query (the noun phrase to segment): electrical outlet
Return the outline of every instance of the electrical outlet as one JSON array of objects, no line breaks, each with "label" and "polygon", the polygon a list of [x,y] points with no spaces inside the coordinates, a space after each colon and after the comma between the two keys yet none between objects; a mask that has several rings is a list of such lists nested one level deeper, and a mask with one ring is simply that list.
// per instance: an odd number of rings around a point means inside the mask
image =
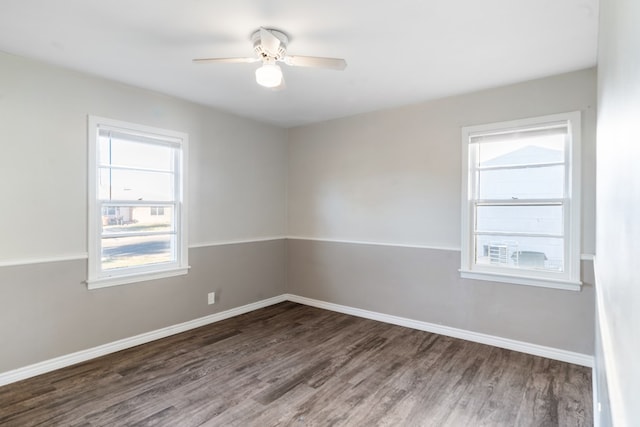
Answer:
[{"label": "electrical outlet", "polygon": [[208,304],[210,305],[215,303],[215,292],[212,292],[208,293]]}]

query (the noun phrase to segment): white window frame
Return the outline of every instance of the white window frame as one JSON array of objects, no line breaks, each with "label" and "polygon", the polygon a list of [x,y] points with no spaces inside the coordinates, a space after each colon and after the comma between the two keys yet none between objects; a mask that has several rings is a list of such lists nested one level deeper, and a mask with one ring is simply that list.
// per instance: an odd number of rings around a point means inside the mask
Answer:
[{"label": "white window frame", "polygon": [[[577,111],[538,117],[466,127],[462,127],[462,208],[461,215],[462,223],[461,266],[460,273],[463,278],[475,279],[569,290],[581,290],[580,270],[581,202],[581,112]],[[490,265],[479,265],[474,262],[476,248],[474,234],[476,194],[476,176],[474,162],[475,152],[470,138],[486,135],[493,135],[540,127],[559,122],[567,123],[568,134],[565,143],[565,189],[562,203],[564,210],[563,236],[564,240],[564,272],[512,268]]]},{"label": "white window frame", "polygon": [[[188,137],[186,133],[163,129],[96,116],[88,116],[88,276],[87,285],[89,289],[95,289],[187,274],[188,270],[187,211],[186,191],[187,181]],[[105,129],[158,141],[158,144],[169,145],[177,148],[178,155],[174,164],[175,186],[174,201],[163,205],[174,207],[176,246],[176,260],[172,262],[107,270],[102,270],[101,265],[102,202],[98,198],[98,184],[99,162],[98,137],[100,129]],[[151,203],[155,206],[162,206],[163,203]]]}]

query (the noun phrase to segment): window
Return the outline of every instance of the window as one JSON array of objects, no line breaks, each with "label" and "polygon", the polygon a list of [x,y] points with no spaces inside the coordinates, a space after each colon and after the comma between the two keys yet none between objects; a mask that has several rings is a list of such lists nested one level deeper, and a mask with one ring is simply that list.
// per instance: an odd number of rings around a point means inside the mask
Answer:
[{"label": "window", "polygon": [[89,116],[89,275],[87,283],[90,289],[123,284],[139,281],[185,274],[188,270],[186,230],[185,175],[188,136],[183,133],[159,129],[97,117]]},{"label": "window", "polygon": [[580,288],[580,112],[574,112],[530,119],[467,127],[462,129],[463,167],[462,235],[462,256],[461,277],[576,290]]}]

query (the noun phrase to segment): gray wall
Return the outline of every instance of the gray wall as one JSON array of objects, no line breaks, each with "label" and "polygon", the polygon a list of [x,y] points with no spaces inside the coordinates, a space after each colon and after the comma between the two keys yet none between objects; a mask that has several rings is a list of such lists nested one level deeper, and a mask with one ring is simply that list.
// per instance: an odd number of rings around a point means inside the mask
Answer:
[{"label": "gray wall", "polygon": [[[195,319],[278,295],[284,294],[286,253],[285,240],[215,246],[190,250],[191,269],[188,275],[89,291],[83,283],[87,273],[85,260],[13,266],[0,268],[0,300],[3,306],[0,312],[0,373],[38,362]],[[215,291],[218,303],[207,306],[207,292]]]},{"label": "gray wall", "polygon": [[[289,133],[289,235],[299,239],[289,241],[289,292],[332,302],[587,354],[593,354],[594,293],[592,262],[583,262],[583,291],[574,292],[459,279],[460,261],[461,126],[579,110],[583,112],[582,169],[582,251],[588,254],[594,251],[596,71],[589,69],[566,74],[391,110],[377,112],[291,129]],[[382,244],[374,246],[354,242]]]},{"label": "gray wall", "polygon": [[164,95],[0,53],[0,140],[2,145],[0,190],[5,208],[0,213],[0,225],[3,239],[0,245],[0,262],[5,261],[86,253],[87,159],[87,115],[95,115],[189,133],[188,197],[189,203],[189,244],[196,245],[229,240],[286,235],[286,130],[238,117]]},{"label": "gray wall", "polygon": [[595,193],[596,70],[590,69],[390,110],[377,112],[289,129],[289,208],[288,212],[289,236],[429,246],[460,249],[461,153],[461,127],[578,110],[582,111],[583,136],[582,145],[582,252],[594,254]]},{"label": "gray wall", "polygon": [[407,318],[590,355],[593,354],[593,329],[594,283],[591,262],[583,262],[582,275],[584,286],[581,292],[558,290],[463,279],[459,278],[460,251],[455,251],[301,240],[288,240],[288,291],[293,294],[334,303]]},{"label": "gray wall", "polygon": [[[286,255],[283,237],[286,233],[286,130],[267,125],[159,94],[9,55],[0,53],[0,193],[3,199],[0,220],[0,373],[12,369],[278,295],[284,293]],[[187,276],[92,291],[86,290],[87,222],[87,117],[91,114],[189,133],[189,164],[188,179],[190,264],[192,268]],[[221,242],[262,239],[277,236],[277,241],[206,247]],[[207,292],[218,290],[218,303],[207,306]],[[54,262],[62,257],[71,261]]]},{"label": "gray wall", "polygon": [[[599,367],[606,366],[606,375],[614,425],[625,426],[638,425],[640,418],[640,365],[637,358],[640,353],[640,282],[636,265],[640,256],[640,169],[637,164],[640,157],[640,28],[638,24],[640,17],[640,2],[627,0],[602,0],[600,8],[598,102],[598,143],[597,263],[598,305],[602,348],[597,351]],[[608,419],[605,413],[603,426]]]}]

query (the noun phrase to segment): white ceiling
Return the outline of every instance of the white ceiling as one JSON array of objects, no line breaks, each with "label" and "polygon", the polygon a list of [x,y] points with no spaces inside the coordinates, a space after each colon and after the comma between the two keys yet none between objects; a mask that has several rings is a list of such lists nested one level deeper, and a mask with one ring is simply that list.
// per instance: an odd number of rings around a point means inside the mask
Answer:
[{"label": "white ceiling", "polygon": [[[0,50],[40,60],[183,98],[265,122],[287,127],[393,107],[590,67],[596,65],[598,0],[252,0],[0,0]],[[289,54],[346,58],[349,67],[344,71],[283,67],[287,88],[281,91],[266,90],[255,83],[254,71],[260,64],[193,64],[191,58],[201,57],[253,56],[250,34],[260,26],[278,29],[290,35]]]}]

